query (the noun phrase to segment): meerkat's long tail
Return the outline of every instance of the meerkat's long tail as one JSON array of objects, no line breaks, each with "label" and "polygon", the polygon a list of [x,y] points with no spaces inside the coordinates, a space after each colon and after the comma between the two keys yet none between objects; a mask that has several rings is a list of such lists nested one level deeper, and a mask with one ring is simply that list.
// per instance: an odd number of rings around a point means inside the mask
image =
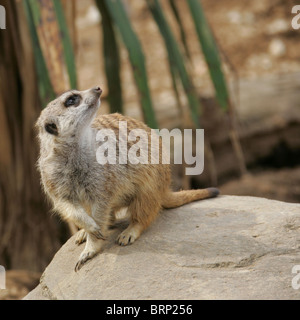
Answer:
[{"label": "meerkat's long tail", "polygon": [[165,198],[164,199],[162,204],[163,208],[175,208],[194,201],[199,200],[215,197],[219,195],[219,190],[216,188],[209,188],[205,189],[191,190],[186,190],[175,192],[169,192]]}]

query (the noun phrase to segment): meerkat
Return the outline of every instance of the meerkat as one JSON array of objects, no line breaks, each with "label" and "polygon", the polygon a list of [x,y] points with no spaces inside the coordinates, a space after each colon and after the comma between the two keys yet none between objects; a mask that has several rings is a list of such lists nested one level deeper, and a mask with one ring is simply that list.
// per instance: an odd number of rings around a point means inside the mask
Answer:
[{"label": "meerkat", "polygon": [[[96,152],[99,143],[96,138],[98,132],[102,129],[109,129],[116,133],[117,145],[119,141],[119,121],[126,121],[128,131],[134,128],[139,128],[150,134],[151,129],[142,122],[135,119],[118,114],[96,115],[100,105],[101,88],[97,87],[84,91],[70,90],[48,104],[41,113],[36,123],[40,148],[40,154],[38,163],[43,189],[51,200],[54,210],[59,213],[62,218],[73,223],[83,230],[78,233],[76,242],[81,243],[86,240],[86,244],[75,267],[76,272],[89,260],[101,251],[106,240],[109,228],[114,221],[116,212],[123,208],[127,208],[127,214],[130,221],[129,225],[117,238],[117,243],[121,245],[132,244],[154,220],[162,208],[174,208],[196,200],[216,197],[219,193],[218,189],[212,188],[174,192],[170,190],[171,180],[170,164],[134,164],[130,163],[122,164],[101,164],[97,161]],[[128,147],[132,145],[133,141],[127,141]],[[159,144],[160,152],[163,147],[160,140]]]}]

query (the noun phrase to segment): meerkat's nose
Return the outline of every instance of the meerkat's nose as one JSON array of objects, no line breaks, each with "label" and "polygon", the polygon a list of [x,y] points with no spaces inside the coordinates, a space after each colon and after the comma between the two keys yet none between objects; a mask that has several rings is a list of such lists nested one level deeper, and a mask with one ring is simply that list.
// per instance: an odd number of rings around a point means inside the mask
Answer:
[{"label": "meerkat's nose", "polygon": [[102,93],[102,89],[100,87],[96,87],[92,89],[94,92],[101,95]]}]

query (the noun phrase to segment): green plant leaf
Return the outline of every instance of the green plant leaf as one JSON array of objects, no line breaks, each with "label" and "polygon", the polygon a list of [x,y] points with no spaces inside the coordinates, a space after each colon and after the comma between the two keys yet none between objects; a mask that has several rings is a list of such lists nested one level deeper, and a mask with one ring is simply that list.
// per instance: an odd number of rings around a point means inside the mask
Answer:
[{"label": "green plant leaf", "polygon": [[198,37],[206,62],[208,66],[211,78],[215,88],[216,96],[217,100],[222,108],[223,110],[228,110],[229,104],[229,94],[227,88],[226,81],[222,70],[222,66],[221,61],[219,55],[219,51],[217,46],[213,35],[209,25],[207,21],[201,4],[199,0],[187,0],[197,33]]},{"label": "green plant leaf", "polygon": [[126,46],[129,56],[130,61],[132,66],[135,82],[139,92],[141,104],[145,120],[148,125],[152,128],[158,128],[158,125],[153,108],[152,103],[150,92],[148,85],[148,81],[146,69],[145,64],[145,59],[140,42],[137,36],[132,27],[121,0],[104,0],[106,4],[110,14],[114,22],[118,29],[124,44]]},{"label": "green plant leaf", "polygon": [[178,74],[187,97],[190,109],[192,119],[198,129],[200,127],[199,118],[200,106],[200,102],[194,87],[192,79],[189,75],[185,66],[184,59],[183,55],[182,55],[178,45],[170,27],[165,17],[164,13],[158,0],[146,0],[149,8],[158,26],[165,43],[169,58],[170,68],[172,76],[174,77],[174,74]]},{"label": "green plant leaf", "polygon": [[174,16],[179,28],[181,41],[182,42],[185,54],[188,59],[191,60],[191,56],[187,43],[186,39],[186,35],[180,14],[175,0],[169,0],[170,6]]},{"label": "green plant leaf", "polygon": [[70,84],[70,88],[74,88],[73,89],[77,88],[77,82],[76,65],[75,58],[73,50],[72,43],[70,38],[68,29],[62,5],[60,0],[53,0],[56,16],[59,26],[62,44],[63,44],[63,50],[65,62],[66,64],[69,77]]},{"label": "green plant leaf", "polygon": [[25,0],[23,2],[26,18],[28,22],[29,30],[31,37],[33,50],[35,59],[35,63],[38,81],[38,85],[39,93],[42,105],[45,107],[49,102],[55,98],[55,94],[51,83],[48,71],[42,52],[39,42],[38,36],[35,27],[35,21],[38,22],[39,20],[39,11],[38,4],[34,1]]},{"label": "green plant leaf", "polygon": [[113,23],[106,4],[104,0],[95,0],[102,17],[103,44],[103,52],[107,82],[108,86],[108,99],[111,113],[116,112],[123,113],[122,87],[121,83],[120,74],[120,62],[119,49],[114,28]]}]

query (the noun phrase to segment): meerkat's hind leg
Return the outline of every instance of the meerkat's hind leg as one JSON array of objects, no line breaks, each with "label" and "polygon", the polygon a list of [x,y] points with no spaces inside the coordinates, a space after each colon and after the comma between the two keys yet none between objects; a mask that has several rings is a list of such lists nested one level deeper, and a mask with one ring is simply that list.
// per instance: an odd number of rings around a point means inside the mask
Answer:
[{"label": "meerkat's hind leg", "polygon": [[148,194],[143,197],[140,197],[140,199],[136,199],[130,204],[128,208],[128,212],[130,216],[131,221],[128,227],[117,237],[116,241],[119,245],[124,246],[131,244],[137,239],[138,239],[141,234],[151,223],[156,217],[160,209],[160,205],[158,201],[153,197]]}]

